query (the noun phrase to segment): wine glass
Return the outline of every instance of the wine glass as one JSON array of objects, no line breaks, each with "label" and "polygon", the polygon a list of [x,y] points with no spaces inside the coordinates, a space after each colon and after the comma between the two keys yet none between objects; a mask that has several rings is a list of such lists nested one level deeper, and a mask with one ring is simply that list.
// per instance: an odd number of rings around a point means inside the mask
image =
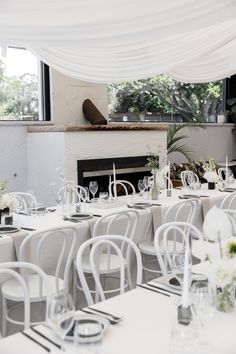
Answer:
[{"label": "wine glass", "polygon": [[90,318],[85,319],[81,318],[82,319],[75,322],[74,339],[75,351],[81,354],[102,354],[102,346],[103,330],[103,326],[98,320],[94,319],[88,319]]},{"label": "wine glass", "polygon": [[143,181],[145,187],[145,191],[148,191],[149,185],[149,178],[151,177],[147,176],[144,176]]},{"label": "wine glass", "polygon": [[89,191],[88,187],[83,187],[82,189],[81,187],[80,194],[81,198],[84,204],[85,203],[88,201],[89,201]]},{"label": "wine glass", "polygon": [[141,197],[142,196],[145,189],[146,188],[143,180],[139,180],[138,183],[138,188],[140,192]]},{"label": "wine glass", "polygon": [[95,198],[95,194],[97,193],[98,189],[98,185],[97,181],[90,181],[89,186],[89,190],[93,196],[93,201]]},{"label": "wine glass", "polygon": [[214,309],[208,284],[206,281],[197,281],[192,284],[191,295],[194,313],[199,323],[200,329],[200,345],[201,353],[209,353],[214,352],[214,345],[211,343],[203,339],[204,335],[204,329],[205,325],[209,319],[213,317],[215,311]]},{"label": "wine glass", "polygon": [[184,252],[178,252],[174,253],[172,258],[173,266],[173,271],[177,280],[179,281],[180,285],[181,286],[182,286],[184,273],[184,268],[185,256]]},{"label": "wine glass", "polygon": [[47,313],[48,323],[55,333],[61,340],[61,350],[64,351],[64,339],[66,335],[72,327],[74,322],[74,318],[75,310],[73,302],[71,296],[67,293],[63,292],[59,292],[52,295],[49,302],[48,307]]}]

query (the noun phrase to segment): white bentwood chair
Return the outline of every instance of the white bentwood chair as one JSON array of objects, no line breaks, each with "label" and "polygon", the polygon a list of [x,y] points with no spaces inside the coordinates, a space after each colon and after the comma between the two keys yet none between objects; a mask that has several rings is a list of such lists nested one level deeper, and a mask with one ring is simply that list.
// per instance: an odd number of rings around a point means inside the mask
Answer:
[{"label": "white bentwood chair", "polygon": [[[164,223],[171,222],[175,222],[179,221],[189,223],[193,223],[195,218],[196,213],[199,206],[199,200],[186,200],[168,208],[164,216]],[[158,263],[156,257],[156,252],[154,242],[154,240],[146,238],[138,244],[139,248],[143,257],[143,270],[145,276],[145,272],[152,274],[157,276],[163,273],[158,268]],[[181,248],[182,246],[179,242],[174,246]],[[163,247],[161,246],[160,252],[163,253]]]},{"label": "white bentwood chair", "polygon": [[16,198],[18,202],[17,212],[21,212],[20,211],[28,213],[29,210],[32,209],[36,208],[37,204],[37,200],[36,200],[35,196],[30,193],[20,192],[12,192],[7,194],[7,195],[12,196]]},{"label": "white bentwood chair", "polygon": [[235,192],[229,193],[229,194],[225,196],[220,205],[220,208],[223,209],[236,209],[236,190]]},{"label": "white bentwood chair", "polygon": [[[6,274],[12,278],[1,285],[1,289],[3,301],[2,320],[2,336],[5,337],[7,333],[7,322],[10,322],[16,325],[24,325],[25,330],[30,328],[30,323],[31,319],[30,314],[30,308],[32,288],[31,288],[27,277],[25,277],[25,271],[27,270],[33,272],[38,277],[38,282],[34,284],[34,295],[35,293],[34,301],[41,302],[46,302],[46,309],[49,301],[50,295],[50,289],[48,280],[47,276],[43,270],[39,267],[31,263],[23,262],[6,262],[0,264],[0,274]],[[24,322],[11,318],[9,313],[5,305],[6,298],[7,299],[14,301],[17,296],[18,300],[24,303]],[[47,311],[45,311],[45,320],[47,315]]]},{"label": "white bentwood chair", "polygon": [[181,172],[181,180],[183,187],[188,188],[189,188],[195,183],[199,183],[199,179],[196,173],[195,173],[192,171],[186,170]]},{"label": "white bentwood chair", "polygon": [[117,186],[122,186],[125,192],[125,194],[127,197],[129,193],[129,189],[132,190],[132,194],[135,195],[135,188],[132,183],[126,180],[118,180],[116,181],[112,181],[109,185],[109,195],[112,196],[115,194],[115,188],[116,190],[116,196],[117,194]]},{"label": "white bentwood chair", "polygon": [[193,225],[191,223],[174,221],[175,222],[169,222],[162,225],[156,230],[154,238],[154,242],[157,259],[160,266],[161,274],[162,276],[166,276],[173,273],[174,269],[173,260],[173,256],[177,253],[184,253],[187,246],[190,251],[189,253],[190,263],[192,263],[191,248],[191,237],[193,234],[196,239],[203,240],[202,233]]},{"label": "white bentwood chair", "polygon": [[[131,209],[123,211],[111,213],[103,216],[97,220],[93,228],[92,237],[95,238],[101,235],[105,235],[118,234],[125,237],[125,238],[133,240],[137,227],[139,218],[139,214],[137,210]],[[107,279],[112,279],[114,280],[119,278],[116,274],[118,269],[117,265],[119,264],[119,257],[111,252],[111,248],[109,247],[103,249],[100,255],[98,267],[101,269],[101,277],[105,284]],[[90,266],[89,251],[83,255],[83,268],[87,274],[91,276],[92,270]],[[76,262],[74,262],[74,272],[73,295],[74,303],[76,303],[76,289],[83,290],[80,286],[77,281],[76,266]],[[128,265],[127,270],[127,276],[126,287],[133,288],[132,279],[130,271],[130,267]],[[112,294],[116,294],[119,290],[119,288],[113,287],[112,289],[108,289],[104,290],[105,293]],[[90,292],[95,294],[95,301],[98,302],[98,293],[95,289]],[[126,259],[126,264],[129,265],[132,261],[130,258]],[[123,251],[124,246],[122,246]]]},{"label": "white bentwood chair", "polygon": [[[78,252],[76,260],[78,275],[87,302],[89,306],[95,304],[85,275],[88,271],[92,274],[99,297],[101,301],[105,301],[105,292],[102,286],[100,276],[105,272],[110,271],[110,263],[108,262],[105,264],[101,265],[99,261],[101,256],[101,250],[109,248],[113,251],[117,259],[116,264],[116,272],[119,272],[120,276],[119,277],[120,281],[119,292],[120,294],[124,293],[126,286],[126,281],[125,281],[127,269],[130,265],[128,261],[132,252],[135,254],[137,269],[136,274],[136,284],[142,283],[142,261],[140,252],[136,244],[130,239],[126,237],[118,235],[102,235],[88,240],[81,245]],[[89,268],[85,268],[83,258],[89,251]]]},{"label": "white bentwood chair", "polygon": [[[62,291],[69,292],[69,275],[74,256],[75,256],[75,247],[77,231],[74,226],[60,226],[29,234],[23,241],[20,247],[19,256],[19,260],[22,262],[30,261],[45,271],[47,275],[47,279],[51,293]],[[3,302],[3,313],[8,313],[11,308],[8,309],[7,302],[9,300],[19,303],[18,304],[22,302],[22,296],[18,289],[19,288],[18,283],[15,279],[4,282],[4,285],[2,294]],[[25,277],[27,281],[29,292],[30,302],[38,302],[38,297],[39,279],[38,274],[27,273]],[[14,322],[9,316],[7,321]],[[35,324],[39,322],[34,322]]]},{"label": "white bentwood chair", "polygon": [[83,186],[77,185],[71,182],[68,182],[59,189],[58,194],[58,199],[61,204],[74,203],[79,203],[85,199],[88,199],[83,197],[83,194],[85,197],[88,194],[86,190]]}]

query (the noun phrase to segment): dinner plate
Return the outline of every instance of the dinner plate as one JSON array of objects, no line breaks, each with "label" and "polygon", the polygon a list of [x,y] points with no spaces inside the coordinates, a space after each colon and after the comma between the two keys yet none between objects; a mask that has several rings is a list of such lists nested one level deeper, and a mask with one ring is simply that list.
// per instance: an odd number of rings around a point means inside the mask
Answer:
[{"label": "dinner plate", "polygon": [[173,277],[169,279],[168,282],[169,286],[175,289],[180,289],[180,283],[177,278]]},{"label": "dinner plate", "polygon": [[71,215],[70,214],[70,218],[79,220],[83,220],[92,218],[93,216],[92,214],[84,213],[76,213]]},{"label": "dinner plate", "polygon": [[4,226],[0,226],[0,233],[6,234],[9,233],[14,233],[19,231],[19,228],[13,227],[14,226],[5,225]]},{"label": "dinner plate", "polygon": [[144,207],[148,207],[152,206],[152,204],[147,202],[139,202],[132,204],[135,206],[142,207],[146,208]]},{"label": "dinner plate", "polygon": [[90,321],[92,325],[95,322],[93,321],[97,321],[102,325],[103,331],[104,332],[107,330],[110,324],[109,320],[104,317],[97,315],[81,314],[79,314],[75,316],[75,320],[73,325],[71,329],[67,334],[65,338],[66,340],[70,340],[71,342],[74,338],[74,335],[75,323],[81,321],[83,324],[85,320],[89,325]]}]

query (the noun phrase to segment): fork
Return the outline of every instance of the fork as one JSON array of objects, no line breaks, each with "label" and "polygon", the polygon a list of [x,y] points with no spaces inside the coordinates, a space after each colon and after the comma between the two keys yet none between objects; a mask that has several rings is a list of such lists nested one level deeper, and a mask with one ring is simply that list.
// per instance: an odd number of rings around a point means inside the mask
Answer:
[{"label": "fork", "polygon": [[91,308],[93,307],[89,307],[87,308],[93,311],[98,312],[98,313],[110,316],[116,321],[118,321],[122,320],[122,317],[115,316],[107,312],[97,309]]}]

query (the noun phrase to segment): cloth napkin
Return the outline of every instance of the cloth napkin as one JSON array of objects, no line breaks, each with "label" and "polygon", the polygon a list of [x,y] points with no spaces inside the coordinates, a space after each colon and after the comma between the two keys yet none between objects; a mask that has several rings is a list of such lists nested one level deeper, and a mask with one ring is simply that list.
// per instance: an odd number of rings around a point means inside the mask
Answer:
[{"label": "cloth napkin", "polygon": [[[19,252],[21,244],[25,238],[26,238],[29,233],[27,231],[23,230],[18,230],[20,231],[13,233],[7,235],[10,236],[11,236],[14,244],[16,254],[16,258],[18,262],[19,260]],[[27,258],[28,260],[28,255],[30,259],[30,254],[27,255],[28,252],[26,252]]]}]

